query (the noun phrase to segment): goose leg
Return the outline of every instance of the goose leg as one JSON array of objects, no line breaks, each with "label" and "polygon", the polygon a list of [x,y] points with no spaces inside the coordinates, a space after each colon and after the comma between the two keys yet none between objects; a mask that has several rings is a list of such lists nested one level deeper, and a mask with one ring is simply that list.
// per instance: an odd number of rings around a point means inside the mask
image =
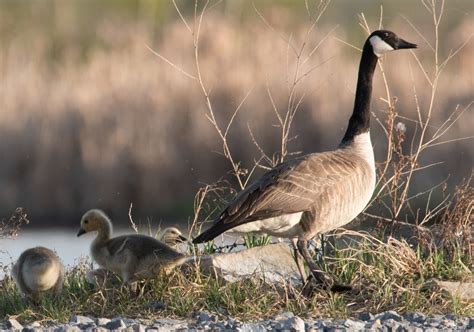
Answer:
[{"label": "goose leg", "polygon": [[330,288],[334,285],[334,281],[328,274],[324,273],[318,265],[313,259],[310,254],[307,248],[307,240],[299,239],[297,242],[298,251],[303,257],[308,265],[311,273],[317,283],[321,284],[325,287]]},{"label": "goose leg", "polygon": [[296,239],[291,239],[291,241],[293,248],[295,262],[296,264],[302,280],[302,283],[305,284],[307,279],[307,276],[301,259],[302,257],[299,251],[298,252],[297,241]]}]

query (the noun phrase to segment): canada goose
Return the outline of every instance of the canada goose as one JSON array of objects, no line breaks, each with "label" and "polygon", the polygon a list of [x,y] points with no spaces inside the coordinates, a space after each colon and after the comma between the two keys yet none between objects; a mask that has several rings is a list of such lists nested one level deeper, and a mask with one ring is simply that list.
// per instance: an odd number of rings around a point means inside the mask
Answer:
[{"label": "canada goose", "polygon": [[81,227],[77,235],[80,236],[85,233],[93,231],[97,231],[97,235],[91,246],[91,256],[100,266],[121,276],[124,282],[130,284],[138,280],[156,277],[160,270],[164,270],[167,273],[176,266],[181,264],[185,261],[185,256],[152,237],[138,234],[127,235],[111,238],[112,232],[112,224],[110,220],[104,212],[96,208],[85,213],[81,220]]},{"label": "canada goose", "polygon": [[188,241],[186,237],[182,235],[181,231],[175,227],[168,227],[163,230],[160,237],[160,240],[166,244],[171,247],[173,247],[181,243],[184,243]]},{"label": "canada goose", "polygon": [[214,225],[194,239],[193,243],[206,242],[231,229],[238,232],[258,232],[291,239],[307,263],[313,275],[319,283],[333,283],[318,268],[317,264],[312,260],[307,248],[307,241],[316,235],[333,230],[352,221],[365,207],[373,194],[376,179],[374,157],[369,131],[370,119],[370,103],[372,91],[372,79],[378,58],[387,52],[400,49],[416,48],[417,45],[405,41],[392,32],[384,29],[373,32],[367,39],[363,48],[360,64],[353,112],[341,142],[336,150],[327,152],[310,154],[286,161],[276,166],[242,191],[234,198],[214,221]]},{"label": "canada goose", "polygon": [[12,274],[21,293],[26,297],[35,301],[39,300],[42,293],[47,291],[51,291],[56,295],[61,292],[64,280],[64,267],[57,255],[50,249],[43,247],[36,247],[25,250],[20,256],[18,260],[13,267]]}]

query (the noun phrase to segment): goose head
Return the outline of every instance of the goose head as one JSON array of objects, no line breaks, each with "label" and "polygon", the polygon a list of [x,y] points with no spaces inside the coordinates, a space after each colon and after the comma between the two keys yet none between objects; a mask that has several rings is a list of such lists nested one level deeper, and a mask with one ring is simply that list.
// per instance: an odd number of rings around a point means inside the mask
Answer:
[{"label": "goose head", "polygon": [[80,223],[80,227],[79,231],[77,235],[78,237],[86,233],[94,231],[101,231],[110,233],[112,226],[110,220],[104,212],[98,209],[93,209],[86,212],[83,216]]},{"label": "goose head", "polygon": [[387,30],[376,30],[369,36],[368,40],[372,47],[374,54],[379,57],[388,52],[400,49],[406,49],[417,48],[417,45],[406,41],[398,37],[394,32]]}]

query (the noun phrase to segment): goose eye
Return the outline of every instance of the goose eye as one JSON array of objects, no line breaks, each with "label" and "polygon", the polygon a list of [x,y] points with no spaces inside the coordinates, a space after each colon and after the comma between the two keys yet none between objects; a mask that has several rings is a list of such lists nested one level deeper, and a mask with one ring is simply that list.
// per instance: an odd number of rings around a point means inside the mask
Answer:
[{"label": "goose eye", "polygon": [[389,35],[386,31],[384,34],[385,39],[386,38],[390,37],[389,36]]}]

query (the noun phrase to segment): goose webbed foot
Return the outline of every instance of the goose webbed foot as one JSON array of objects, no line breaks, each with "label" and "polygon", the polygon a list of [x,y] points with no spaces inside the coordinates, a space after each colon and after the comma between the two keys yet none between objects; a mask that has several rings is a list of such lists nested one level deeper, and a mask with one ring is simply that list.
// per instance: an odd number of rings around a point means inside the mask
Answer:
[{"label": "goose webbed foot", "polygon": [[353,288],[348,285],[344,285],[336,283],[334,277],[327,273],[323,271],[313,259],[310,254],[307,248],[307,241],[302,239],[297,241],[297,247],[299,252],[303,257],[308,265],[311,273],[307,279],[303,289],[303,294],[308,296],[312,294],[313,290],[317,288],[321,289],[329,290],[333,292],[344,292],[349,291]]}]

